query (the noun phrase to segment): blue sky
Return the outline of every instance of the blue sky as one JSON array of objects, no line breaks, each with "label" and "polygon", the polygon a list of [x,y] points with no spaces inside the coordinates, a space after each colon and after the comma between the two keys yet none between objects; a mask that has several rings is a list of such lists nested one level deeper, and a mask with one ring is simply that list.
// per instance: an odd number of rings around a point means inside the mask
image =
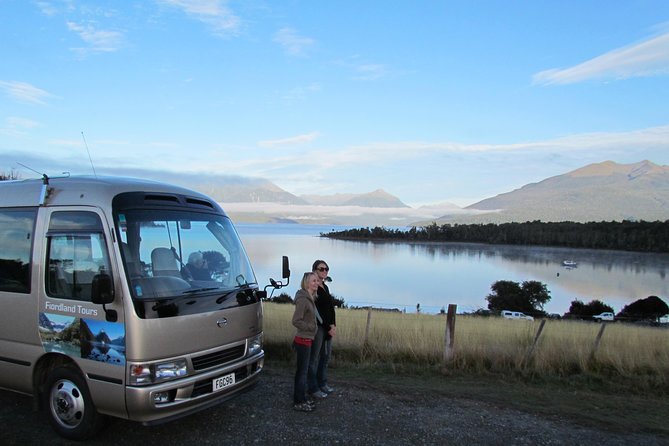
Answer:
[{"label": "blue sky", "polygon": [[654,1],[335,1],[282,1],[148,0],[144,1],[0,0],[0,171],[17,170],[23,178],[38,176],[18,163],[42,173],[92,174],[87,145],[97,174],[125,169],[212,173],[266,178],[293,194],[363,193],[382,188],[413,206],[450,201],[461,206],[606,159],[625,164],[648,160],[664,166],[669,160],[669,1]]}]

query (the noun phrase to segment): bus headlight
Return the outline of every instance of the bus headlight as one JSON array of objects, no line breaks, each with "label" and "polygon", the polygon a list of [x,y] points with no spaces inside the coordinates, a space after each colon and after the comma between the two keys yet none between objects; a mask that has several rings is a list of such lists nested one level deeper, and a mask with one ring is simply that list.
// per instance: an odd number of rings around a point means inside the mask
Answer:
[{"label": "bus headlight", "polygon": [[166,381],[176,379],[187,375],[187,364],[185,358],[175,360],[150,364],[130,364],[130,385],[144,385]]},{"label": "bus headlight", "polygon": [[260,334],[250,339],[248,345],[248,349],[247,356],[252,356],[257,354],[261,351],[263,346],[262,341],[262,334]]}]

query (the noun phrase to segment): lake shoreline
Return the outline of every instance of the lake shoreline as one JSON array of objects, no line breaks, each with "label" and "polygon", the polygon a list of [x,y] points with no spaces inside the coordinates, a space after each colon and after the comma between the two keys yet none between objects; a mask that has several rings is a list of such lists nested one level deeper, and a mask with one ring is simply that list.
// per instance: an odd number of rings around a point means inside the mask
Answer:
[{"label": "lake shoreline", "polygon": [[[239,225],[238,230],[252,262],[259,283],[266,284],[269,277],[279,280],[281,255],[289,256],[293,276],[290,285],[280,291],[293,297],[299,286],[297,277],[310,268],[316,258],[327,260],[331,268],[331,293],[344,299],[347,305],[360,307],[395,308],[401,311],[414,312],[418,303],[422,312],[435,315],[450,304],[457,304],[459,313],[468,313],[487,308],[486,296],[491,292],[491,285],[500,280],[519,282],[531,280],[546,284],[552,297],[543,309],[548,313],[565,314],[572,301],[577,299],[587,303],[594,299],[602,300],[617,312],[632,301],[654,295],[666,298],[669,294],[669,254],[637,252],[585,248],[548,247],[543,245],[518,245],[422,240],[377,239],[370,240],[323,237],[321,233],[345,228],[321,225],[273,225]],[[577,267],[563,267],[564,260],[575,260]]]},{"label": "lake shoreline", "polygon": [[568,222],[544,222],[538,221],[519,223],[481,224],[433,224],[403,230],[396,228],[377,227],[356,228],[333,231],[322,236],[336,238],[357,239],[391,239],[423,241],[466,242],[529,246],[540,246],[561,247],[575,249],[604,249],[620,251],[662,253],[669,253],[669,241],[666,236],[669,231],[669,220],[662,222],[631,221],[591,222],[586,223]]}]

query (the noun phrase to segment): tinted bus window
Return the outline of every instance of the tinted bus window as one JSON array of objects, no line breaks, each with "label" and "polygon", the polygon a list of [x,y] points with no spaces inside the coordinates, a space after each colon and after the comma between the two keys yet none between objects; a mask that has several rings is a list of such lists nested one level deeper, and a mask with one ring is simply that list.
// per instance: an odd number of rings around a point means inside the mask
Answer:
[{"label": "tinted bus window", "polygon": [[48,296],[85,301],[90,301],[93,278],[100,273],[110,273],[109,262],[104,238],[101,232],[102,226],[99,216],[91,212],[63,212],[53,212],[51,219],[47,236],[47,263],[46,288]]},{"label": "tinted bus window", "polygon": [[0,213],[0,291],[30,293],[30,274],[31,256],[36,213],[36,209],[23,209],[19,210],[3,209]]}]

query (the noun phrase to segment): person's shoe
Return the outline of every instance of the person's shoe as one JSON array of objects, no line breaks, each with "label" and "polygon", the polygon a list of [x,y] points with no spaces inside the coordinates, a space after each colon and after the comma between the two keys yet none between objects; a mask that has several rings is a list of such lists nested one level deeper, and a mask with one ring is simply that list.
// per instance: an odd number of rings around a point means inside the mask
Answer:
[{"label": "person's shoe", "polygon": [[327,397],[327,393],[323,392],[320,390],[319,390],[309,395],[316,399],[323,399]]},{"label": "person's shoe", "polygon": [[306,402],[311,406],[314,407],[316,406],[316,401],[314,399],[310,398],[308,398]]},{"label": "person's shoe", "polygon": [[293,405],[293,409],[297,411],[305,412],[309,412],[314,411],[315,407],[309,404],[306,401],[301,403],[296,403]]},{"label": "person's shoe", "polygon": [[332,387],[326,384],[320,388],[321,391],[327,394],[329,394],[335,391],[336,390]]}]

